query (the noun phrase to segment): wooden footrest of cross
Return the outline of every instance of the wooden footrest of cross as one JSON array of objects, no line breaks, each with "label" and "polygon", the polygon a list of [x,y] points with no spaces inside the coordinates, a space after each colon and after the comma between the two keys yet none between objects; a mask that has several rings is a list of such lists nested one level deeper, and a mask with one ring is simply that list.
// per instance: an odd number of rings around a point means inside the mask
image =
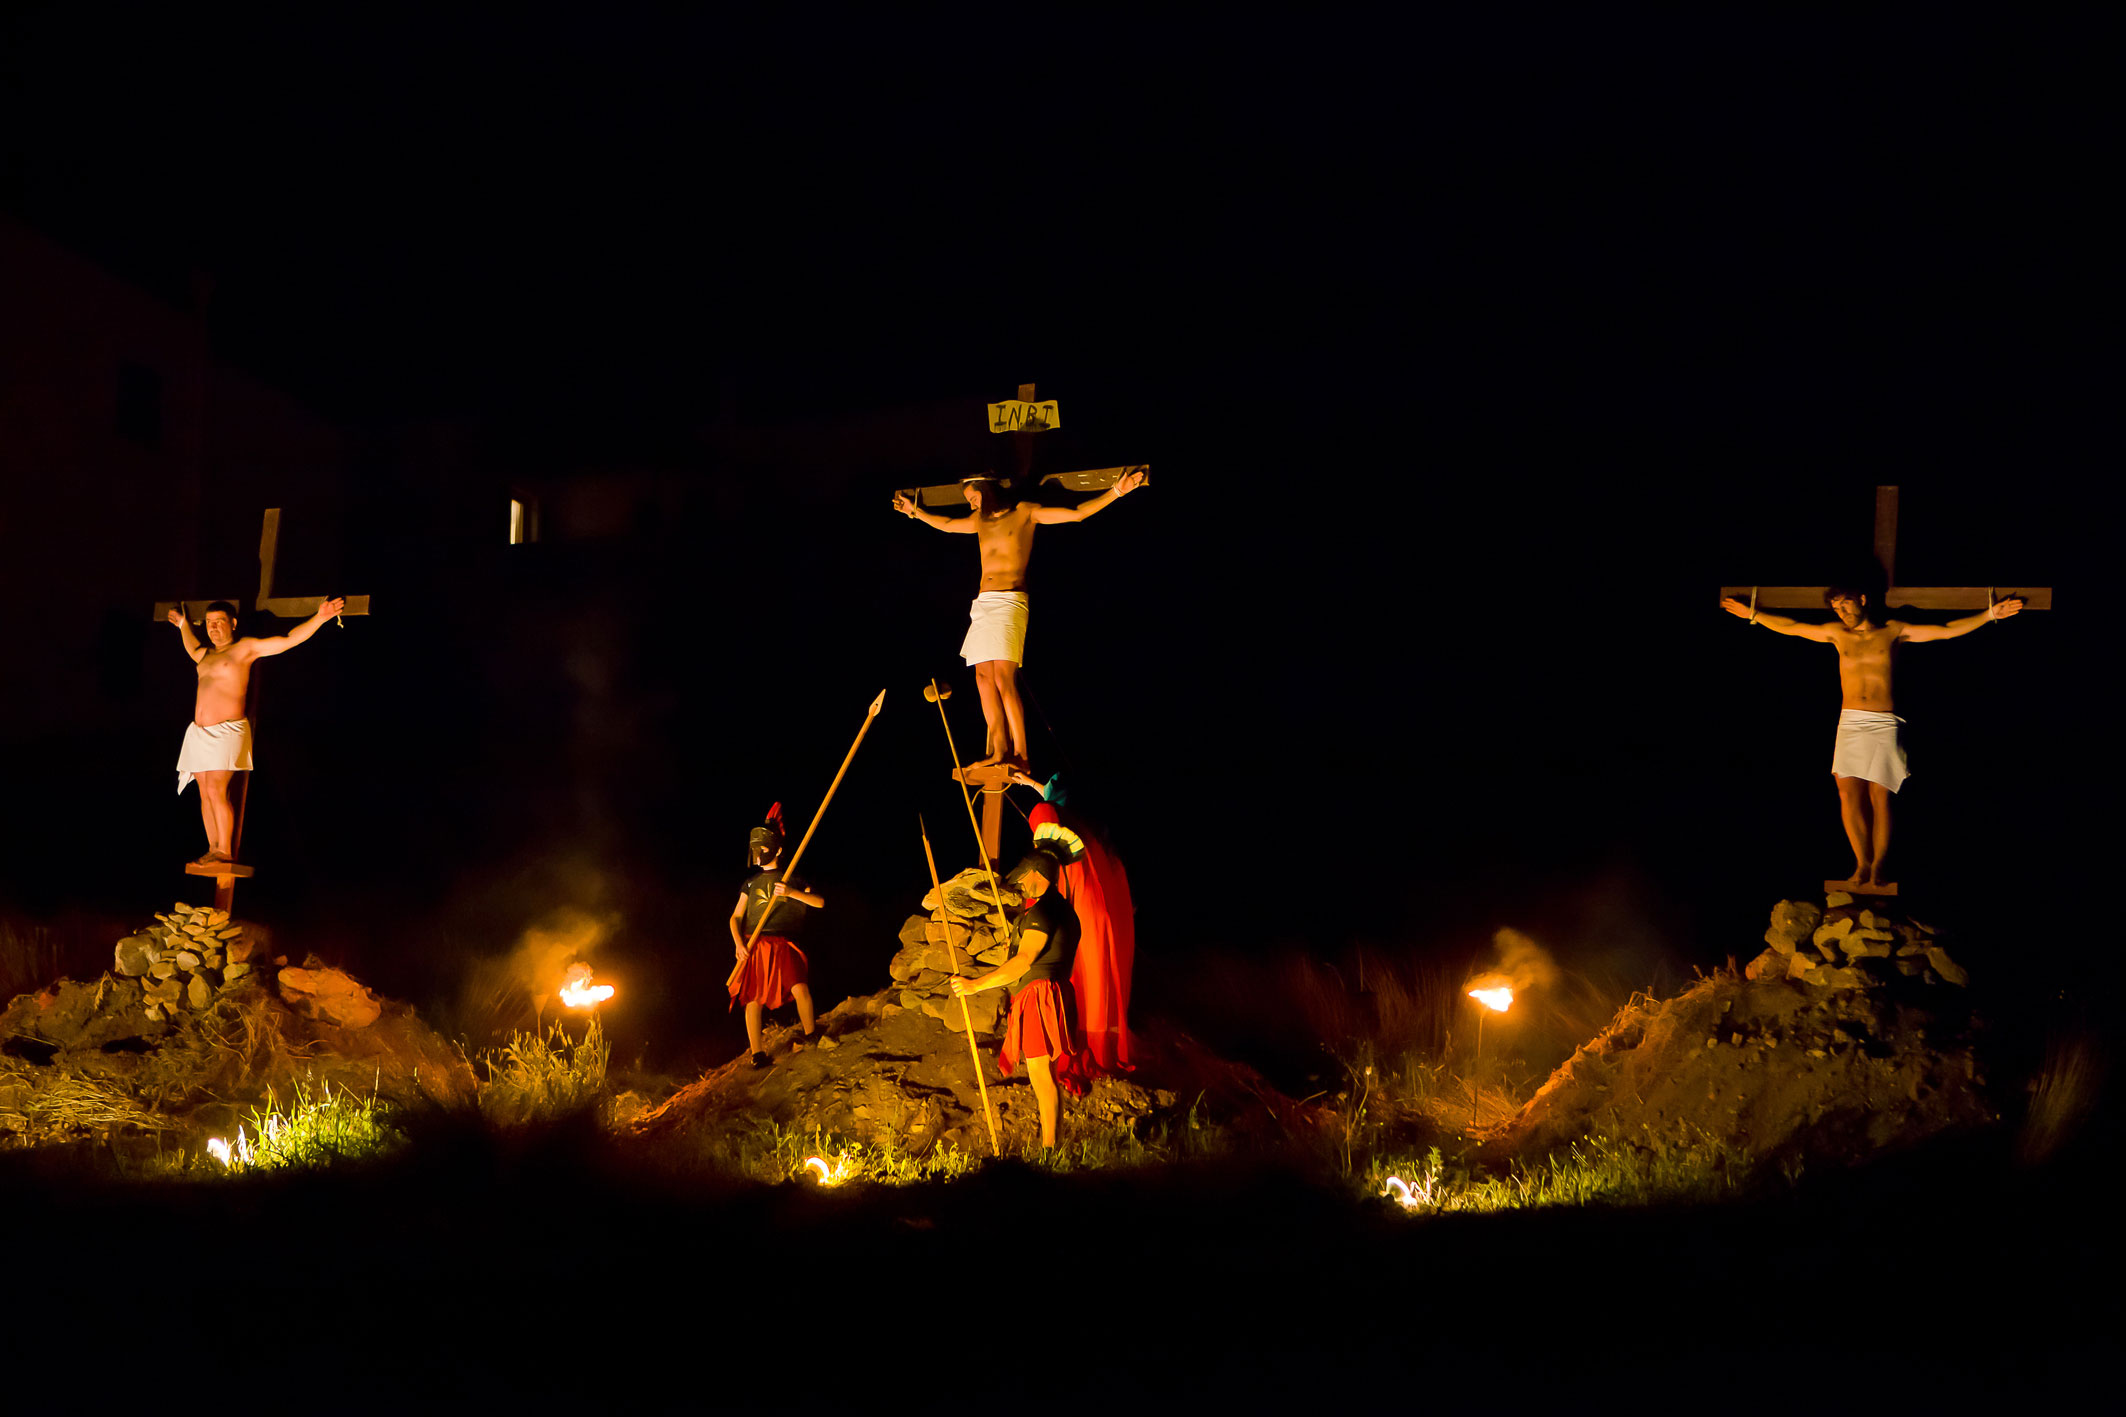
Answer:
[{"label": "wooden footrest of cross", "polygon": [[187,862],[183,868],[186,875],[219,878],[248,878],[254,876],[254,868],[233,862],[214,863]]},{"label": "wooden footrest of cross", "polygon": [[1898,887],[1894,884],[1867,884],[1850,881],[1827,880],[1823,883],[1826,892],[1843,892],[1854,895],[1865,895],[1894,897],[1898,895]]},{"label": "wooden footrest of cross", "polygon": [[954,780],[985,791],[998,792],[1011,785],[1013,768],[1009,765],[994,764],[982,766],[971,766],[956,771],[953,775]]}]

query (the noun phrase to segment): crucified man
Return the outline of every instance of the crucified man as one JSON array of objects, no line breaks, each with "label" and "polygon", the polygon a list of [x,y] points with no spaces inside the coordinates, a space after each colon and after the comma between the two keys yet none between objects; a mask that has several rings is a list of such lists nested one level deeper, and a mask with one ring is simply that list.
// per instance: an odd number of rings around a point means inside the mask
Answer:
[{"label": "crucified man", "polygon": [[336,597],[322,603],[314,615],[285,634],[258,638],[236,638],[237,608],[225,600],[211,603],[202,617],[207,639],[204,645],[195,634],[181,606],[168,612],[165,618],[179,629],[186,654],[198,665],[194,720],[187,728],[177,765],[179,794],[197,776],[208,849],[197,865],[233,862],[234,811],[229,798],[229,782],[234,772],[252,769],[251,732],[245,709],[252,665],[260,658],[280,654],[308,640],[324,623],[344,610],[345,600]]},{"label": "crucified man", "polygon": [[1968,634],[1992,620],[2010,618],[2024,607],[2019,597],[1998,602],[1985,611],[1938,626],[1917,625],[1891,620],[1877,626],[1868,617],[1866,592],[1849,586],[1827,588],[1824,599],[1836,617],[1834,622],[1809,623],[1751,608],[1733,597],[1721,600],[1722,609],[1778,633],[1832,645],[1838,652],[1842,702],[1832,766],[1844,829],[1856,860],[1848,883],[1885,888],[1891,884],[1883,871],[1890,840],[1890,800],[1909,773],[1898,730],[1904,721],[1892,711],[1892,651],[1897,644],[1953,639]]},{"label": "crucified man", "polygon": [[967,765],[970,769],[1002,763],[1029,770],[1023,707],[1016,680],[1022,660],[1028,620],[1027,572],[1036,526],[1083,521],[1144,484],[1142,469],[1125,474],[1114,486],[1072,509],[1020,501],[1009,489],[1009,481],[991,476],[966,479],[962,484],[971,508],[969,515],[950,519],[924,510],[911,494],[895,494],[893,509],[942,532],[978,535],[982,572],[979,592],[970,610],[970,629],[960,649],[965,663],[974,666],[987,729],[986,757]]}]

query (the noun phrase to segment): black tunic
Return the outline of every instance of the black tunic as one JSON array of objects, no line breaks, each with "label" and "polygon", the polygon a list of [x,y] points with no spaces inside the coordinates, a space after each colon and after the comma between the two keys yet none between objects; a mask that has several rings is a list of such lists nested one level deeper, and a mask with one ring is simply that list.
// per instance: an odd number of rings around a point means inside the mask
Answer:
[{"label": "black tunic", "polygon": [[1047,937],[1044,947],[1022,979],[1021,986],[1036,980],[1067,981],[1070,976],[1080,935],[1080,926],[1074,907],[1051,887],[1019,921],[1021,935],[1030,930],[1043,931]]},{"label": "black tunic", "polygon": [[[780,868],[757,872],[746,880],[742,887],[747,903],[741,933],[743,938],[750,938],[771,898],[772,887],[784,878]],[[775,901],[762,934],[795,939],[802,930],[808,907],[786,897]],[[790,882],[791,889],[804,889],[803,882]]]}]

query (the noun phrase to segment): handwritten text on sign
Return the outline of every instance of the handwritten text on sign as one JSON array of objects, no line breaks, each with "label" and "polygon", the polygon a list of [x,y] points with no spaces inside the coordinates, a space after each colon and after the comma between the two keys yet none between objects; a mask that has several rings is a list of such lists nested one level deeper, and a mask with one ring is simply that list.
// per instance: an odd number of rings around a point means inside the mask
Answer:
[{"label": "handwritten text on sign", "polygon": [[1009,400],[987,405],[989,429],[992,433],[1003,433],[1052,429],[1060,426],[1059,403],[1054,400],[1036,402]]}]

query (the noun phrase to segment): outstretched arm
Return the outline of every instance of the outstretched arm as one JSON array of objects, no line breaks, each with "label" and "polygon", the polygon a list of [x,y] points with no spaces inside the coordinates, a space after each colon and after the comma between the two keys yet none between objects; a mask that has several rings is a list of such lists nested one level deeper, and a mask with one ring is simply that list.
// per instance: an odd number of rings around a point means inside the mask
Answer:
[{"label": "outstretched arm", "polygon": [[1733,598],[1723,598],[1720,603],[1721,608],[1739,617],[1764,626],[1777,633],[1820,642],[1830,642],[1830,623],[1809,623],[1761,610],[1753,614],[1746,604]]},{"label": "outstretched arm", "polygon": [[975,533],[978,529],[975,516],[949,518],[924,510],[913,496],[905,493],[896,493],[893,499],[893,509],[902,514],[940,531],[951,533]]},{"label": "outstretched arm", "polygon": [[197,662],[205,652],[204,646],[200,643],[183,611],[182,607],[167,612],[166,619],[180,629],[183,647],[190,658]]},{"label": "outstretched arm", "polygon": [[1055,524],[1081,521],[1092,516],[1122,497],[1144,485],[1145,474],[1142,468],[1133,470],[1119,479],[1113,487],[1073,508],[1038,507],[1035,512],[1036,524]]},{"label": "outstretched arm", "polygon": [[1969,634],[1991,620],[2008,618],[2023,609],[2024,602],[2018,597],[1993,604],[1989,610],[1948,622],[1940,626],[1915,625],[1895,622],[1901,641],[1915,643],[1951,639]]},{"label": "outstretched arm", "polygon": [[345,605],[344,598],[335,598],[323,602],[313,616],[285,634],[259,638],[251,640],[254,656],[277,655],[305,642],[327,621],[341,613]]}]

